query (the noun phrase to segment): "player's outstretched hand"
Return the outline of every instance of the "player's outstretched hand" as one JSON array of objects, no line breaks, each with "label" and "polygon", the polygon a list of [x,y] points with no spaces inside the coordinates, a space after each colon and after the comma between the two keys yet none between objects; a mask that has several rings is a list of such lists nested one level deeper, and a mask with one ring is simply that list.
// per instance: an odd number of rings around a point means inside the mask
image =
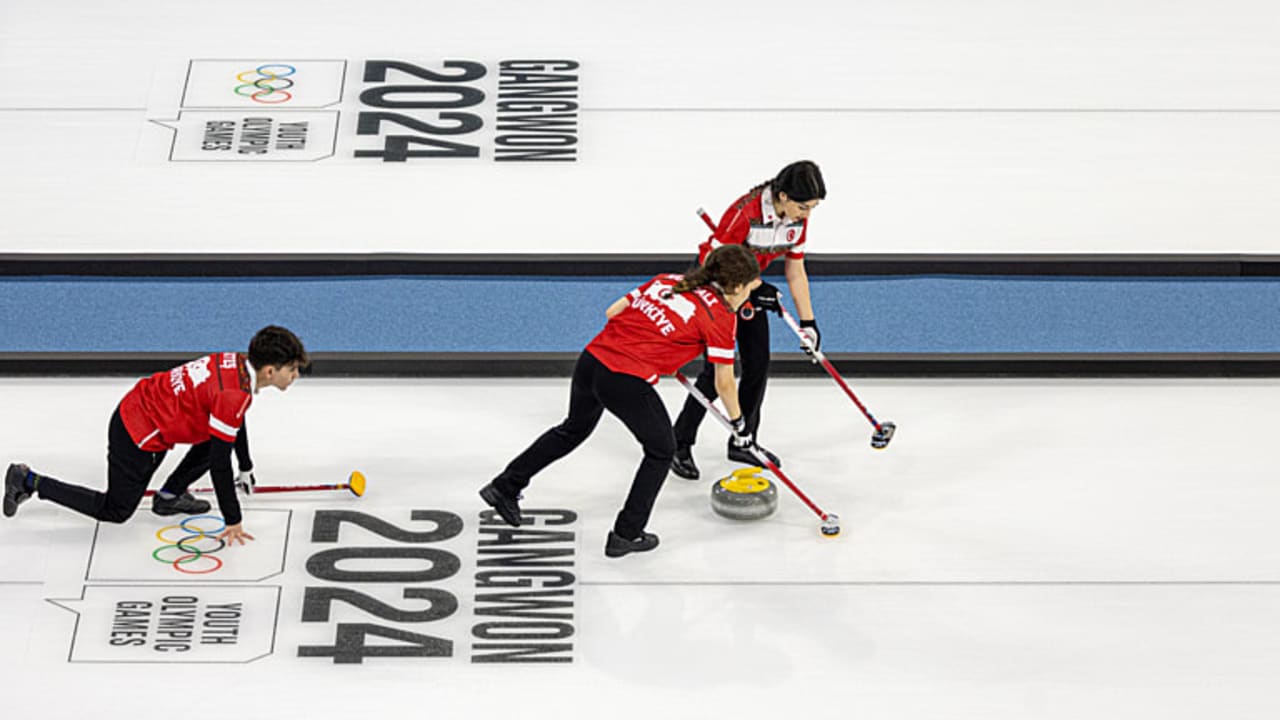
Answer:
[{"label": "player's outstretched hand", "polygon": [[235,544],[243,545],[247,541],[251,541],[255,538],[243,529],[242,524],[235,524],[227,527],[218,537],[228,545]]}]

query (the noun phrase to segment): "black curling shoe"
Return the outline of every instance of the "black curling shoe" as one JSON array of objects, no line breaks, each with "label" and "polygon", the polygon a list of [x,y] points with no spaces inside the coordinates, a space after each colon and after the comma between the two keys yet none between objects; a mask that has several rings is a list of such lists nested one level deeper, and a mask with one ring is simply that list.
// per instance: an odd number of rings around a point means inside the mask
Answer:
[{"label": "black curling shoe", "polygon": [[690,480],[697,480],[700,476],[700,472],[691,454],[691,448],[686,446],[676,448],[671,464],[671,471],[678,476]]},{"label": "black curling shoe", "polygon": [[480,497],[488,504],[511,526],[518,528],[521,524],[521,514],[517,498],[510,498],[491,482],[479,490]]},{"label": "black curling shoe", "polygon": [[211,507],[209,502],[195,498],[191,493],[187,492],[170,498],[164,498],[158,493],[152,497],[152,512],[157,515],[165,516],[177,514],[197,515],[209,512]]},{"label": "black curling shoe", "polygon": [[23,464],[10,464],[6,470],[3,498],[3,515],[8,518],[15,515],[19,505],[31,498],[32,494],[26,490],[25,483],[29,467]]},{"label": "black curling shoe", "polygon": [[[739,447],[731,443],[728,446],[727,456],[728,460],[748,465],[759,466],[761,462],[748,449]],[[782,464],[780,459],[775,454],[761,446],[757,445],[756,448],[761,452],[775,465],[780,469]]]},{"label": "black curling shoe", "polygon": [[657,547],[659,543],[658,535],[651,533],[642,533],[639,538],[632,540],[624,539],[611,530],[608,534],[605,550],[606,556],[613,558],[620,557],[633,552],[642,552],[651,550]]}]

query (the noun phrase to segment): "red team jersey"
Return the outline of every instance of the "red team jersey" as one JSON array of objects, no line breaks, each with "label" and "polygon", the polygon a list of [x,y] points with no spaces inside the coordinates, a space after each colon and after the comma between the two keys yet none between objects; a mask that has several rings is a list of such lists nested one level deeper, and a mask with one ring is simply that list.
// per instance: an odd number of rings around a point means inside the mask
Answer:
[{"label": "red team jersey", "polygon": [[714,235],[699,245],[699,263],[704,262],[710,251],[724,244],[741,244],[753,251],[762,271],[774,260],[785,255],[788,259],[803,259],[807,234],[807,219],[798,222],[783,219],[776,213],[771,192],[767,184],[749,192],[737,200],[723,215]]},{"label": "red team jersey", "polygon": [[178,444],[198,444],[215,437],[233,444],[253,396],[253,371],[243,354],[229,352],[209,355],[140,380],[120,402],[121,418],[128,432],[140,449],[152,452],[167,450]]},{"label": "red team jersey", "polygon": [[655,277],[629,293],[630,304],[608,321],[604,329],[587,345],[586,350],[612,371],[632,375],[655,384],[661,375],[670,375],[705,351],[710,362],[733,365],[736,325],[736,314],[709,288],[698,288],[685,293],[671,293],[670,289],[683,277],[677,274],[663,274]]}]

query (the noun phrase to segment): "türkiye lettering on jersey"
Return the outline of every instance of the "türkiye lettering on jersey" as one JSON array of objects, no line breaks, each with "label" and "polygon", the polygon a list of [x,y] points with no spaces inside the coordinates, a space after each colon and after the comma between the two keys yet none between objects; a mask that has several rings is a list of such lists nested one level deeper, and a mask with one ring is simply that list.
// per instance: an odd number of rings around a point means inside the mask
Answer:
[{"label": "t\u00fcrkiye lettering on jersey", "polygon": [[666,310],[670,310],[676,314],[686,323],[691,319],[696,310],[692,302],[680,295],[671,292],[672,286],[658,281],[651,284],[642,295],[638,289],[632,291],[632,308],[637,310],[654,322],[665,337],[676,331],[675,325],[667,318]]}]

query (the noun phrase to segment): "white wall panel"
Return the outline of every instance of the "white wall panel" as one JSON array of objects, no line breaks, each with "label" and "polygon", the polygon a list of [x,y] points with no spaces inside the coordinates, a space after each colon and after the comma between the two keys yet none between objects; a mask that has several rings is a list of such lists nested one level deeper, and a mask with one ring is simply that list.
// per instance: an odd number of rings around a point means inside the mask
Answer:
[{"label": "white wall panel", "polygon": [[[832,195],[815,216],[811,251],[840,253],[1277,253],[1280,143],[1280,12],[1270,2],[1182,0],[1177,2],[987,2],[677,3],[312,3],[281,14],[238,0],[211,7],[153,1],[118,4],[11,0],[0,7],[0,159],[0,252],[615,252],[688,252],[704,234],[692,211],[700,204],[717,213],[738,194],[794,158],[811,157],[824,167]],[[553,164],[494,163],[492,144],[475,160],[413,159],[403,164],[351,157],[363,61],[387,57],[430,65],[454,57],[485,62],[546,55],[579,60],[578,161]],[[335,158],[296,164],[169,162],[172,133],[148,120],[174,119],[188,60],[254,58],[346,59],[348,69]]]}]

